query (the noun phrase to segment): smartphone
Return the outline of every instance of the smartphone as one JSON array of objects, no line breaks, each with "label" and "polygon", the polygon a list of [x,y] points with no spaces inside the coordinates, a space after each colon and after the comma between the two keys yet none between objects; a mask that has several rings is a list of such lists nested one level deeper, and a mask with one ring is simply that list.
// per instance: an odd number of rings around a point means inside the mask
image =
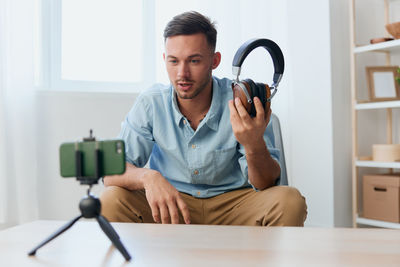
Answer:
[{"label": "smartphone", "polygon": [[123,140],[115,139],[111,140],[91,141],[64,143],[59,147],[60,169],[60,173],[62,177],[76,177],[76,158],[75,160],[76,151],[79,150],[82,154],[81,158],[82,160],[82,176],[87,177],[93,177],[95,174],[95,152],[98,148],[100,152],[99,162],[100,160],[100,172],[102,176],[106,175],[123,174],[125,171],[125,146]]}]

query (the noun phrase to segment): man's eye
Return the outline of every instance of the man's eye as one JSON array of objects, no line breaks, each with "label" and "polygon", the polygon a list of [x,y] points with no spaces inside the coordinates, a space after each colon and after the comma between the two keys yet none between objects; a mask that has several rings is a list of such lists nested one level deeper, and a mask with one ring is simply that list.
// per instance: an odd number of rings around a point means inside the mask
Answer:
[{"label": "man's eye", "polygon": [[200,61],[201,60],[194,59],[190,61],[192,62],[190,63],[199,63]]},{"label": "man's eye", "polygon": [[175,64],[177,63],[177,60],[169,60],[170,63]]}]

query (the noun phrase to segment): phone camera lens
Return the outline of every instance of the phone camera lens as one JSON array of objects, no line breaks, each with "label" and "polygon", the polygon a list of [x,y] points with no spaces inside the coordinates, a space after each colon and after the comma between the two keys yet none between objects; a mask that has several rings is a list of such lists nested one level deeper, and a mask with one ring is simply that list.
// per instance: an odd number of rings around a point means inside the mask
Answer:
[{"label": "phone camera lens", "polygon": [[119,154],[123,153],[122,152],[122,146],[121,142],[117,142],[116,145],[118,155]]}]

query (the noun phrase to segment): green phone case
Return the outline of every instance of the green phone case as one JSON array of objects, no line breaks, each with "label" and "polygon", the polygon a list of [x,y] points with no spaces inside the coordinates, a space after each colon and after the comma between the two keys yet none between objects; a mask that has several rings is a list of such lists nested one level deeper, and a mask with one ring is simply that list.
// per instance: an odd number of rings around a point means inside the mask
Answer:
[{"label": "green phone case", "polygon": [[101,167],[100,171],[103,176],[106,175],[123,174],[125,171],[125,146],[123,140],[114,139],[116,140],[93,141],[70,143],[62,143],[59,150],[60,162],[60,173],[62,177],[76,177],[75,154],[76,149],[82,152],[82,176],[94,176],[95,162],[95,156],[96,142],[101,154]]}]

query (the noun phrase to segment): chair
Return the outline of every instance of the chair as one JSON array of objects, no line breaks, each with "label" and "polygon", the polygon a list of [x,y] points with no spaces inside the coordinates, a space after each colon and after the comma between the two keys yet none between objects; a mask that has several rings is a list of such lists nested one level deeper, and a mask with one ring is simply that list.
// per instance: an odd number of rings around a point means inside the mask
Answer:
[{"label": "chair", "polygon": [[271,116],[271,122],[275,140],[274,140],[276,148],[280,149],[280,161],[281,173],[275,184],[278,185],[288,185],[287,173],[286,166],[284,150],[282,138],[281,128],[280,124],[279,119],[276,115],[272,113]]}]

